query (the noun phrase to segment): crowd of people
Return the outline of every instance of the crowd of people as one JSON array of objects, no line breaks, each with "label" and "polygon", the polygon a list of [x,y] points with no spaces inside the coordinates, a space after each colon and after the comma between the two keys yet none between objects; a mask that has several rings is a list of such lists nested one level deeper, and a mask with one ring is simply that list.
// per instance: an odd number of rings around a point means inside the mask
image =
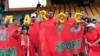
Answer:
[{"label": "crowd of people", "polygon": [[[6,26],[6,24],[2,23],[0,27],[0,41],[6,41],[6,39],[8,43],[7,44],[8,47],[16,47],[17,49],[17,56],[87,56],[85,55],[92,56],[100,56],[100,23],[94,18],[89,17],[85,11],[86,10],[82,10],[80,14],[82,15],[76,18],[79,18],[76,20],[75,17],[72,17],[72,13],[70,11],[66,11],[64,14],[66,19],[63,18],[63,16],[55,18],[54,15],[54,11],[50,10],[49,10],[46,15],[47,20],[41,21],[40,17],[38,17],[38,21],[36,16],[40,16],[35,13],[32,13],[30,16],[31,21],[30,24],[23,24],[23,20],[25,19],[21,19],[20,22],[22,24],[19,24],[19,21],[16,19],[14,19],[12,24],[10,26]],[[63,23],[59,20],[64,20],[64,22]],[[78,19],[79,21],[78,23],[77,21]]]}]

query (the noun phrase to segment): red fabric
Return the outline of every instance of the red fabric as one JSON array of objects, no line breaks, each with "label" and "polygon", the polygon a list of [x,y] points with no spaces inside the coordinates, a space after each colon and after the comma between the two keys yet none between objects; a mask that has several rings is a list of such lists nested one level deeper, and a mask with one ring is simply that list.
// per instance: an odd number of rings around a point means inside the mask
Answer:
[{"label": "red fabric", "polygon": [[[7,43],[7,47],[12,47],[10,48],[15,47],[18,51],[18,43],[12,36],[12,34],[20,27],[17,25],[11,25],[13,26],[9,26],[7,29],[7,41],[6,39]],[[17,51],[17,53],[18,53],[18,52]]]},{"label": "red fabric", "polygon": [[71,24],[75,22],[74,18],[69,18],[66,22],[67,24]]},{"label": "red fabric", "polygon": [[[81,38],[82,40],[81,44],[81,48],[77,49],[75,49],[68,51],[70,50],[66,50],[63,52],[67,54],[63,56],[72,56],[73,54],[77,54],[81,52],[81,50],[82,50],[86,47],[84,46],[83,45],[84,41],[83,43],[84,39],[83,41],[84,38],[83,37],[84,26],[80,24],[80,31],[79,32],[71,33],[70,31],[71,25],[69,24],[65,24],[68,26],[65,26],[65,30],[63,32],[64,35],[62,35],[64,41],[71,41],[76,40]],[[72,23],[73,23],[73,22],[72,21]]]},{"label": "red fabric", "polygon": [[[41,28],[39,32],[40,44],[41,42],[40,47],[41,51],[41,55],[39,56],[47,56],[52,54],[49,54],[55,52],[54,43],[56,39],[55,35],[54,37],[55,28],[55,24],[56,22],[54,18],[50,19],[49,19],[46,21],[41,23]],[[52,44],[51,45],[51,43],[52,43]]]},{"label": "red fabric", "polygon": [[[18,31],[17,31],[13,33],[12,36],[16,41],[17,39],[18,45],[18,52],[17,56],[25,56],[25,49],[24,48],[26,47],[22,46],[21,45],[21,41],[22,35],[21,34],[17,35]],[[31,39],[30,41],[29,48],[30,56],[34,56],[33,45],[32,47]]]},{"label": "red fabric", "polygon": [[38,32],[40,28],[40,24],[39,23],[35,21],[35,23],[34,21],[31,25],[30,23],[28,33],[30,36],[30,38],[33,44],[35,44],[39,41],[36,41],[36,39],[38,36],[37,37],[38,33]]},{"label": "red fabric", "polygon": [[[41,26],[41,30],[39,32],[40,43],[40,47],[41,51],[39,52],[41,52],[40,56],[72,56],[73,54],[78,52],[79,54],[81,47],[80,49],[68,50],[65,49],[61,51],[57,51],[56,48],[56,46],[55,46],[57,42],[60,42],[63,41],[65,42],[68,41],[66,42],[79,39],[83,37],[83,32],[84,28],[81,24],[81,31],[74,33],[70,33],[70,30],[71,24],[68,24],[70,21],[67,23],[67,21],[64,25],[64,27],[63,31],[58,31],[55,26],[56,26],[56,21],[52,19],[50,19],[47,21],[42,23]],[[75,22],[72,20],[71,20],[72,22],[71,23]]]},{"label": "red fabric", "polygon": [[29,26],[28,34],[30,35],[30,39],[32,43],[33,51],[34,54],[35,50],[34,45],[36,48],[40,48],[38,47],[39,45],[38,33],[40,28],[40,24],[38,22],[34,21],[35,22],[32,22]]},{"label": "red fabric", "polygon": [[92,43],[96,41],[98,38],[100,34],[98,32],[94,31],[92,32],[87,32],[86,35],[87,40]]},{"label": "red fabric", "polygon": [[[88,42],[92,43],[96,41],[100,36],[100,32],[99,34],[97,31],[95,31],[91,33],[89,32],[86,33],[86,37],[88,41]],[[97,46],[89,47],[89,56],[100,56],[100,45],[99,44],[95,45]]]},{"label": "red fabric", "polygon": [[9,26],[7,29],[7,46],[10,47],[17,47],[17,42],[12,36],[12,35],[14,32],[15,31],[20,27],[17,25],[11,25],[13,26]]}]

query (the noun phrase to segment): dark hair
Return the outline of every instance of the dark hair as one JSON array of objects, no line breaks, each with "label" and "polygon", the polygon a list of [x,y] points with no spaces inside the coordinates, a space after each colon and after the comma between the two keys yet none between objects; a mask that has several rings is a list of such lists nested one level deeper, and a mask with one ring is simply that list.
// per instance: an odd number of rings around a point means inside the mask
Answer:
[{"label": "dark hair", "polygon": [[38,17],[38,13],[36,12],[35,11],[36,17]]},{"label": "dark hair", "polygon": [[49,12],[55,12],[51,9],[49,10],[47,11]]},{"label": "dark hair", "polygon": [[20,20],[20,26],[21,24],[22,26],[23,22],[25,15],[22,15],[22,18]]},{"label": "dark hair", "polygon": [[18,19],[13,19],[13,22],[16,20]]}]

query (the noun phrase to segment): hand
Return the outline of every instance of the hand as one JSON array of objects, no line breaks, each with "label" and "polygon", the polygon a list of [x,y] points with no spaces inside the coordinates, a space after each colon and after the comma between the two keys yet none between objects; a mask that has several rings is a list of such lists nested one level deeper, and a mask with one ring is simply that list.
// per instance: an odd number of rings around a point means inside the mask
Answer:
[{"label": "hand", "polygon": [[90,43],[87,44],[91,47],[92,47],[92,44]]},{"label": "hand", "polygon": [[80,20],[82,24],[83,23],[87,25],[88,23],[86,21],[82,20]]},{"label": "hand", "polygon": [[21,29],[23,28],[19,27],[17,31],[20,32],[21,32]]},{"label": "hand", "polygon": [[86,22],[84,20],[80,20],[81,24],[82,23]]}]

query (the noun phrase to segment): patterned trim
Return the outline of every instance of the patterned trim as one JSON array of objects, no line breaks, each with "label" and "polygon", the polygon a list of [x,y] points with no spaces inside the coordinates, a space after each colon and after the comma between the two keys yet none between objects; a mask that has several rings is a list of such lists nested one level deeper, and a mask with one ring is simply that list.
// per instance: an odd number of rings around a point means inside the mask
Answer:
[{"label": "patterned trim", "polygon": [[56,26],[56,30],[61,31],[65,30],[64,29],[64,25],[62,24],[56,24],[55,28]]}]

